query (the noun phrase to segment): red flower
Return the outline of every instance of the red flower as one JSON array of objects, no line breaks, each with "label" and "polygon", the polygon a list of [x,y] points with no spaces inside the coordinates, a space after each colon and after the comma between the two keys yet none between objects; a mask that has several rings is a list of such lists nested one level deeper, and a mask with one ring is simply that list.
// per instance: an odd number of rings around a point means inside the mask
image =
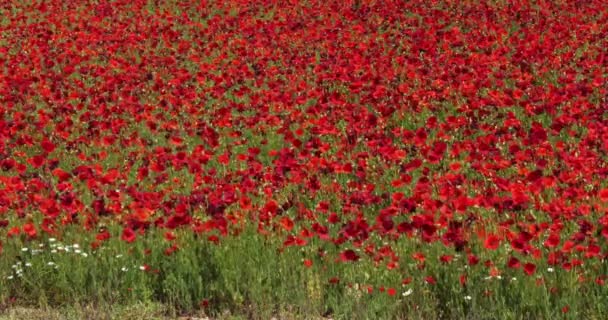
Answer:
[{"label": "red flower", "polygon": [[101,230],[96,236],[96,240],[100,241],[104,241],[109,239],[111,235],[110,234],[107,230]]},{"label": "red flower", "polygon": [[29,238],[35,238],[37,234],[37,231],[33,223],[28,223],[23,226],[23,232],[28,235]]},{"label": "red flower", "polygon": [[453,256],[451,255],[443,255],[440,257],[440,261],[444,263],[448,264],[453,261]]},{"label": "red flower", "polygon": [[54,151],[55,150],[55,146],[51,141],[46,138],[41,142],[41,146],[46,153],[50,153]]},{"label": "red flower", "polygon": [[288,217],[282,217],[280,220],[280,224],[286,231],[290,231],[292,230],[294,226],[294,222]]},{"label": "red flower", "polygon": [[420,252],[414,252],[416,253],[412,254],[412,257],[419,262],[422,263],[424,262],[426,258],[424,254]]},{"label": "red flower", "polygon": [[44,163],[45,161],[45,157],[40,155],[36,155],[27,160],[33,167],[37,169],[41,167]]},{"label": "red flower", "polygon": [[525,263],[524,266],[524,272],[528,275],[530,276],[534,274],[536,270],[536,265],[532,263]]},{"label": "red flower", "polygon": [[167,256],[171,256],[172,254],[178,250],[179,250],[179,247],[175,244],[171,245],[173,246],[167,248],[164,250],[164,254]]},{"label": "red flower", "polygon": [[17,226],[10,228],[7,233],[7,236],[10,238],[16,236],[18,236],[21,232],[21,228]]},{"label": "red flower", "polygon": [[544,243],[545,247],[549,248],[553,248],[559,245],[560,241],[560,235],[556,233],[552,233],[547,239]]},{"label": "red flower", "polygon": [[165,240],[170,241],[175,240],[176,238],[175,234],[173,232],[169,231],[165,232],[164,236]]},{"label": "red flower", "polygon": [[500,243],[500,239],[495,235],[491,234],[487,236],[484,243],[484,247],[487,249],[491,250],[495,250],[499,247]]},{"label": "red flower", "polygon": [[304,266],[308,268],[312,267],[313,263],[313,261],[309,259],[305,259],[303,262]]},{"label": "red flower", "polygon": [[358,261],[359,259],[359,257],[353,250],[349,249],[344,251],[340,254],[340,258],[343,262],[350,261]]},{"label": "red flower", "polygon": [[131,228],[127,227],[123,229],[123,230],[121,238],[122,240],[127,242],[130,243],[134,242],[136,239],[136,233]]},{"label": "red flower", "polygon": [[465,274],[461,274],[459,278],[460,285],[464,287],[466,285],[467,281],[467,275]]},{"label": "red flower", "polygon": [[510,268],[516,269],[520,267],[521,265],[519,259],[518,259],[514,257],[510,257],[507,263],[507,266]]}]

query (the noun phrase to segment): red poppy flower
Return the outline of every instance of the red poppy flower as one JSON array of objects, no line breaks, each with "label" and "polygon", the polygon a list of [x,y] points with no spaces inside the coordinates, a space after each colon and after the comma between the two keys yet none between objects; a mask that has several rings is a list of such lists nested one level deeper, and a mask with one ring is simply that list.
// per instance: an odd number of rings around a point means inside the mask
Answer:
[{"label": "red poppy flower", "polygon": [[23,232],[30,238],[35,238],[37,234],[37,231],[33,223],[28,223],[23,226]]},{"label": "red poppy flower", "polygon": [[344,251],[340,254],[340,259],[345,262],[348,261],[356,261],[360,258],[353,250],[349,249]]},{"label": "red poppy flower", "polygon": [[460,285],[464,287],[465,285],[466,287],[467,279],[467,275],[465,274],[461,274],[459,277],[459,281]]},{"label": "red poppy flower", "polygon": [[549,248],[553,248],[559,245],[560,241],[560,235],[557,233],[552,233],[547,239],[544,243],[545,247]]},{"label": "red poppy flower", "polygon": [[491,234],[487,236],[484,242],[484,246],[485,248],[491,250],[497,250],[500,244],[500,239],[495,235]]},{"label": "red poppy flower", "polygon": [[536,265],[532,263],[525,263],[524,266],[524,272],[528,275],[530,276],[534,274],[536,270]]},{"label": "red poppy flower", "polygon": [[21,228],[17,226],[10,228],[7,233],[7,236],[10,238],[16,236],[18,236],[21,232]]},{"label": "red poppy flower", "polygon": [[131,228],[127,227],[123,229],[123,230],[121,238],[122,240],[127,242],[130,243],[134,242],[136,239],[136,233]]},{"label": "red poppy flower", "polygon": [[41,146],[46,153],[50,153],[54,151],[55,149],[55,145],[49,140],[45,138],[41,143]]},{"label": "red poppy flower", "polygon": [[507,266],[510,268],[516,269],[520,267],[521,265],[519,259],[518,259],[514,257],[510,257],[507,263]]},{"label": "red poppy flower", "polygon": [[308,268],[312,267],[313,263],[313,261],[309,259],[305,259],[303,262],[304,266]]}]

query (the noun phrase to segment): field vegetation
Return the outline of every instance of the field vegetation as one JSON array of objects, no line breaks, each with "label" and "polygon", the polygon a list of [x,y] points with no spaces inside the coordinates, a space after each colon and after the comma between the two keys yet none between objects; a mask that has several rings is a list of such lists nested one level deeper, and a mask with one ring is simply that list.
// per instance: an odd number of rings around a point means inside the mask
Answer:
[{"label": "field vegetation", "polygon": [[7,318],[139,319],[190,317],[265,319],[603,319],[608,308],[608,1],[515,1],[339,0],[268,1],[90,0],[9,0],[0,2],[0,311]]}]

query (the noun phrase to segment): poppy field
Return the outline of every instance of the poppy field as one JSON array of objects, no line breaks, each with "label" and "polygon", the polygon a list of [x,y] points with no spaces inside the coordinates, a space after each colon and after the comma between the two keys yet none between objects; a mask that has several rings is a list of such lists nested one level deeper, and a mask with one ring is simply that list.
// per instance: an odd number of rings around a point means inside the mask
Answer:
[{"label": "poppy field", "polygon": [[602,319],[608,307],[608,2],[599,0],[559,1],[342,0],[260,1],[230,0],[128,0],[94,1],[25,0],[0,3],[0,311],[22,306],[49,308],[90,305],[99,310],[141,304],[160,306],[160,317],[201,314],[212,318],[307,319]]}]

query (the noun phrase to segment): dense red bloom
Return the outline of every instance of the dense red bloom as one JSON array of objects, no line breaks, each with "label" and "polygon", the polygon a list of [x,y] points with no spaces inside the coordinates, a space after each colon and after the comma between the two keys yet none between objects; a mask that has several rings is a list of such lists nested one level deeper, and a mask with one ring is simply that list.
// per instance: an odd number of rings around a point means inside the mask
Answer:
[{"label": "dense red bloom", "polygon": [[510,268],[519,268],[521,265],[519,259],[518,259],[514,257],[510,257],[507,263],[507,266]]},{"label": "dense red bloom", "polygon": [[104,241],[109,239],[111,235],[110,234],[107,230],[101,230],[96,236],[96,240],[100,241]]},{"label": "dense red bloom", "polygon": [[131,228],[127,227],[128,228],[124,228],[122,234],[121,238],[122,240],[127,242],[130,243],[134,242],[136,239],[136,233]]},{"label": "dense red bloom", "polygon": [[544,243],[545,246],[549,248],[553,248],[559,245],[560,241],[560,237],[559,234],[555,233],[552,233],[547,239]]},{"label": "dense red bloom", "polygon": [[440,256],[440,261],[444,263],[448,264],[452,261],[454,257],[451,255],[444,255]]},{"label": "dense red bloom", "polygon": [[37,234],[37,231],[33,223],[28,223],[23,226],[23,232],[30,238],[35,238]]},{"label": "dense red bloom", "polygon": [[164,255],[169,256],[170,256],[180,248],[175,244],[174,244],[164,250]]},{"label": "dense red bloom", "polygon": [[292,235],[288,235],[286,239],[283,244],[285,246],[305,246],[308,242],[306,239]]},{"label": "dense red bloom", "polygon": [[173,232],[169,231],[164,234],[164,238],[169,241],[175,240],[176,238],[175,234]]},{"label": "dense red bloom", "polygon": [[[543,261],[556,268],[593,270],[591,265],[606,259],[605,243],[608,238],[608,172],[605,161],[608,150],[608,125],[606,121],[606,1],[518,1],[507,6],[488,5],[485,1],[354,1],[272,1],[270,6],[254,2],[204,1],[197,7],[183,4],[150,11],[145,1],[71,1],[47,0],[43,1],[11,1],[4,13],[0,53],[0,214],[1,243],[30,240],[44,233],[60,238],[68,225],[94,234],[93,248],[115,236],[131,244],[150,232],[164,234],[167,256],[179,249],[176,235],[191,232],[204,243],[224,244],[223,238],[253,229],[269,240],[279,239],[279,253],[294,249],[317,253],[321,264],[364,260],[393,275],[410,264],[426,272],[432,262],[452,268],[465,256],[469,270],[480,268],[497,277],[500,267],[521,269],[532,275]],[[101,227],[109,225],[123,231],[116,236]],[[414,246],[400,251],[402,243]]]},{"label": "dense red bloom", "polygon": [[293,229],[294,225],[293,221],[288,217],[282,217],[280,220],[280,224],[286,231],[290,231]]},{"label": "dense red bloom", "polygon": [[500,239],[495,235],[488,235],[486,239],[485,238],[484,247],[487,249],[494,250],[498,249],[498,248],[500,244]]},{"label": "dense red bloom", "polygon": [[9,238],[12,237],[19,235],[21,232],[21,228],[17,226],[10,228],[7,233],[7,235]]},{"label": "dense red bloom", "polygon": [[420,252],[415,252],[417,253],[412,254],[412,257],[417,261],[421,263],[425,262],[426,258],[424,254]]},{"label": "dense red bloom", "polygon": [[532,263],[525,263],[523,267],[525,273],[530,276],[534,274],[536,270],[536,265]]},{"label": "dense red bloom", "polygon": [[45,162],[45,157],[40,155],[36,155],[27,160],[34,168],[40,168]]},{"label": "dense red bloom", "polygon": [[45,138],[42,142],[41,145],[41,146],[46,153],[50,153],[54,151],[55,150],[55,146],[52,142]]},{"label": "dense red bloom", "polygon": [[352,250],[349,249],[344,251],[340,254],[340,259],[343,261],[355,261],[359,260],[360,257]]},{"label": "dense red bloom", "polygon": [[467,281],[467,275],[465,274],[461,274],[459,277],[459,281],[460,285],[464,287],[465,285],[466,287]]},{"label": "dense red bloom", "polygon": [[468,264],[474,266],[472,265],[477,265],[479,263],[480,259],[476,256],[472,254],[471,254],[467,256]]}]

